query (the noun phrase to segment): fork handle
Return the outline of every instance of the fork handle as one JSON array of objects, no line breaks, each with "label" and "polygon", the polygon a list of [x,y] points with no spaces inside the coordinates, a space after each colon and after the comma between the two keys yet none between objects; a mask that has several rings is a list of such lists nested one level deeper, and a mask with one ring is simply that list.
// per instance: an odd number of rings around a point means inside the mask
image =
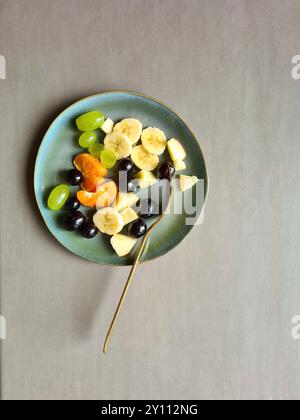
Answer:
[{"label": "fork handle", "polygon": [[151,232],[151,230],[149,230],[146,234],[143,239],[138,253],[133,264],[124,288],[118,304],[114,315],[107,333],[103,348],[103,353],[106,353],[108,347],[109,341],[120,312],[123,303],[130,285],[133,278],[139,262],[146,244],[146,242]]},{"label": "fork handle", "polygon": [[161,214],[157,220],[153,223],[144,236],[142,241],[138,252],[132,267],[125,285],[121,296],[111,323],[108,331],[106,337],[103,347],[103,353],[107,352],[108,345],[115,325],[119,315],[122,306],[128,290],[131,283],[145,247],[148,238],[152,231],[159,223],[162,219],[165,213],[169,208],[173,191],[171,184],[170,185],[170,191],[168,203],[165,212]]}]

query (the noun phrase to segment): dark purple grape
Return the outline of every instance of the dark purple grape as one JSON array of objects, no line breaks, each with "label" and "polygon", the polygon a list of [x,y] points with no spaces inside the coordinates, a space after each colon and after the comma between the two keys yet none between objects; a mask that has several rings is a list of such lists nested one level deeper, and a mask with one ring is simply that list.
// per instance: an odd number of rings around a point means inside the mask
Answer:
[{"label": "dark purple grape", "polygon": [[74,211],[79,209],[81,204],[77,197],[71,197],[73,198],[69,198],[65,206],[66,210],[70,211]]},{"label": "dark purple grape", "polygon": [[135,180],[132,179],[128,180],[127,187],[127,191],[129,192],[131,192],[135,193],[138,189],[138,182]]},{"label": "dark purple grape", "polygon": [[135,192],[139,189],[138,185],[138,181],[134,179],[128,178],[127,173],[121,172],[119,174],[119,187],[120,191],[127,192]]},{"label": "dark purple grape", "polygon": [[175,167],[173,163],[169,162],[162,164],[159,169],[159,175],[160,179],[169,179],[169,180],[174,177],[175,173]]},{"label": "dark purple grape", "polygon": [[84,225],[81,231],[82,236],[88,239],[92,239],[93,238],[97,235],[98,231],[97,227],[95,225],[91,223],[88,223]]},{"label": "dark purple grape", "polygon": [[133,222],[133,223],[130,228],[129,233],[133,236],[137,238],[144,236],[147,230],[147,226],[145,222],[141,219],[136,220],[138,221]]},{"label": "dark purple grape", "polygon": [[145,199],[140,202],[140,214],[139,212],[140,217],[145,218],[149,218],[153,216],[156,210],[156,206],[152,200],[150,199]]},{"label": "dark purple grape", "polygon": [[130,172],[132,172],[134,165],[131,159],[127,158],[125,158],[121,160],[120,159],[118,167],[119,171]]},{"label": "dark purple grape", "polygon": [[77,186],[81,184],[83,180],[83,176],[81,172],[80,171],[76,169],[71,169],[67,174],[66,179],[68,183],[74,186]]},{"label": "dark purple grape", "polygon": [[64,226],[66,230],[70,231],[74,231],[78,230],[82,227],[85,222],[85,218],[81,212],[77,211],[74,211],[70,213],[69,214],[65,219],[64,222]]}]

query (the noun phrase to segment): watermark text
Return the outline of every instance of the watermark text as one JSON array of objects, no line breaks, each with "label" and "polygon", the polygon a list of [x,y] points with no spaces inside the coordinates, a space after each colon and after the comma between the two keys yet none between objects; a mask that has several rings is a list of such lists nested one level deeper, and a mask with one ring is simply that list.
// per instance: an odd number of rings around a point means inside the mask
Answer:
[{"label": "watermark text", "polygon": [[293,326],[292,331],[292,336],[293,340],[297,341],[300,340],[300,315],[295,315],[292,319],[291,323],[292,323]]},{"label": "watermark text", "polygon": [[0,315],[0,339],[2,340],[6,339],[6,320],[4,316],[2,315]]},{"label": "watermark text", "polygon": [[2,55],[0,55],[0,78],[1,80],[5,80],[6,78],[6,60],[4,56]]},{"label": "watermark text", "polygon": [[294,80],[300,80],[300,55],[296,55],[292,58],[292,62],[291,62],[293,66],[291,71],[291,75]]}]

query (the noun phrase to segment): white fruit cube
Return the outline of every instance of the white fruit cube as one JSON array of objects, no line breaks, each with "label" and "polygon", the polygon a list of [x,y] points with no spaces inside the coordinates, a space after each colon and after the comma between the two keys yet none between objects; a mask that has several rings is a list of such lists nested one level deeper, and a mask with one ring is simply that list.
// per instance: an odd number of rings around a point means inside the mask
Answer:
[{"label": "white fruit cube", "polygon": [[104,133],[109,134],[113,131],[114,123],[110,118],[108,120],[107,118],[103,124],[102,123],[101,129]]},{"label": "white fruit cube", "polygon": [[141,189],[147,188],[153,185],[157,182],[157,180],[152,172],[147,170],[142,170],[136,174],[135,177],[138,181],[138,183]]},{"label": "white fruit cube", "polygon": [[196,176],[192,176],[180,175],[180,188],[182,192],[183,192],[191,188],[198,182],[198,178]]},{"label": "white fruit cube", "polygon": [[124,225],[126,225],[137,219],[138,219],[138,214],[131,208],[129,207],[125,209],[121,212],[122,219],[123,217]]},{"label": "white fruit cube", "polygon": [[177,171],[185,170],[186,168],[186,164],[185,162],[180,160],[176,160],[174,163],[175,169]]},{"label": "white fruit cube", "polygon": [[185,150],[179,140],[173,138],[169,140],[167,145],[168,151],[173,162],[177,161],[181,161],[185,159],[186,158],[186,154]]},{"label": "white fruit cube", "polygon": [[119,257],[121,257],[125,256],[129,254],[136,243],[137,239],[132,238],[122,234],[115,234],[111,239],[111,244],[113,248]]},{"label": "white fruit cube", "polygon": [[117,196],[115,202],[113,206],[115,208],[120,212],[129,207],[133,207],[139,200],[139,197],[133,193],[127,193],[120,191]]}]

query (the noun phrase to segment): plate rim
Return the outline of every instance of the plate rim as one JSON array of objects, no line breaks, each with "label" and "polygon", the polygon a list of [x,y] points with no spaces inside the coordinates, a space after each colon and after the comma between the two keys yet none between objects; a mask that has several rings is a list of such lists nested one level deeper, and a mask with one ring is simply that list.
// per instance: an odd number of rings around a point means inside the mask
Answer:
[{"label": "plate rim", "polygon": [[[149,95],[134,91],[122,90],[109,90],[84,97],[72,103],[56,116],[46,131],[43,136],[36,155],[34,169],[34,181],[33,183],[35,200],[43,220],[48,230],[51,234],[63,247],[73,254],[81,258],[99,265],[115,267],[127,267],[131,265],[130,263],[126,263],[117,265],[113,263],[101,262],[95,260],[75,253],[65,246],[53,233],[43,215],[43,213],[37,197],[37,187],[36,183],[37,175],[37,163],[39,159],[43,142],[45,138],[51,130],[56,121],[71,108],[75,105],[87,100],[93,98],[110,94],[127,94],[144,98],[156,103],[170,111],[187,127],[196,141],[201,153],[203,160],[207,186],[205,192],[203,205],[199,219],[203,214],[206,208],[210,187],[210,180],[208,172],[206,158],[203,152],[202,146],[194,132],[181,116],[171,107],[163,102]],[[142,264],[153,261],[165,255],[184,241],[193,229],[195,225],[191,225],[191,227],[187,232],[185,236],[181,238],[175,246],[159,255],[140,262]]]}]

